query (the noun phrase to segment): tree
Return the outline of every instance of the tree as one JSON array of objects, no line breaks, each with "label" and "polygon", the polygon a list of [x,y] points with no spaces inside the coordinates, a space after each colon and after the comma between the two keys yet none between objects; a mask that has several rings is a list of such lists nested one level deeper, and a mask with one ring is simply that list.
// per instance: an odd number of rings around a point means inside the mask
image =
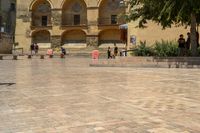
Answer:
[{"label": "tree", "polygon": [[146,23],[150,20],[162,25],[164,29],[165,28],[170,27],[173,25],[181,26],[180,25],[190,26],[191,38],[191,45],[192,55],[196,57],[198,53],[197,48],[197,42],[196,33],[197,29],[196,28],[197,26],[200,22],[200,0],[131,0],[129,1],[130,7],[130,11],[127,17],[129,21],[134,20],[139,20],[139,27],[144,27]]}]

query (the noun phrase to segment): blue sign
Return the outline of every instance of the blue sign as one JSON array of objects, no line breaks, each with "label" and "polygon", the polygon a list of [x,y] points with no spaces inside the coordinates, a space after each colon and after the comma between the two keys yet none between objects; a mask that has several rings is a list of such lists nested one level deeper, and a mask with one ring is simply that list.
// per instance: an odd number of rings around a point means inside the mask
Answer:
[{"label": "blue sign", "polygon": [[130,39],[130,43],[133,43],[131,44],[136,45],[136,36],[135,35],[131,35]]}]

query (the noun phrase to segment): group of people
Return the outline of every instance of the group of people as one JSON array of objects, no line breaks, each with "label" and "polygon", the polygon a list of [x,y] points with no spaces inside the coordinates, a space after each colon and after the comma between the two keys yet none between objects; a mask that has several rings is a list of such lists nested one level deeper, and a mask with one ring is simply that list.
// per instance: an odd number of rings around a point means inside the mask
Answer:
[{"label": "group of people", "polygon": [[126,56],[126,50],[125,49],[119,52],[119,50],[117,46],[116,45],[115,43],[114,46],[113,52],[111,48],[112,47],[108,47],[107,52],[107,58],[109,59],[113,59],[117,56],[119,55],[122,56]]},{"label": "group of people", "polygon": [[[37,43],[33,43],[30,45],[31,55],[36,54],[38,53],[39,49],[39,47]],[[62,47],[61,48],[61,54],[66,55],[66,49]],[[52,50],[52,49],[51,48],[51,50]],[[47,52],[48,52],[48,51],[47,50]],[[53,55],[53,52],[52,53]]]},{"label": "group of people", "polygon": [[[179,46],[178,44],[179,50],[179,56],[188,56],[189,54],[190,49],[191,45],[191,35],[188,31],[187,35],[187,39],[186,41],[182,33],[180,36],[178,42]],[[197,45],[197,49],[199,46],[199,34],[200,33],[196,32],[196,37]]]},{"label": "group of people", "polygon": [[31,56],[33,53],[37,54],[39,49],[39,47],[37,43],[32,43],[30,47],[31,51]]},{"label": "group of people", "polygon": [[108,59],[110,59],[115,58],[118,54],[118,48],[115,44],[114,47],[115,45],[113,53],[110,47],[108,47],[107,53]]}]

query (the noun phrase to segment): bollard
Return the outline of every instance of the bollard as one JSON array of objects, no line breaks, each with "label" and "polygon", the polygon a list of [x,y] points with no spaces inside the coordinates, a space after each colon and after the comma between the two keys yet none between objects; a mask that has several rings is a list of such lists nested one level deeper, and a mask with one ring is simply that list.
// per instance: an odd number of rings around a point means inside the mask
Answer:
[{"label": "bollard", "polygon": [[40,59],[44,59],[44,55],[40,55]]},{"label": "bollard", "polygon": [[17,55],[13,55],[13,60],[17,60]]},{"label": "bollard", "polygon": [[53,58],[53,55],[49,55],[49,58]]},{"label": "bollard", "polygon": [[0,60],[3,60],[3,56],[0,56]]},{"label": "bollard", "polygon": [[31,59],[32,57],[32,55],[28,55],[28,59]]},{"label": "bollard", "polygon": [[61,53],[60,58],[65,58],[65,56],[66,55],[62,54]]}]

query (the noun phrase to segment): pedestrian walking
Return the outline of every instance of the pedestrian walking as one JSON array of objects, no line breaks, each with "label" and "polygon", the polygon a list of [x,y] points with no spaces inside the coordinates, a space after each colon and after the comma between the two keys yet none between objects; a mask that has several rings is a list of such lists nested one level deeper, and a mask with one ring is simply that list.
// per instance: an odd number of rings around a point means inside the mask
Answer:
[{"label": "pedestrian walking", "polygon": [[66,51],[62,46],[61,49],[62,54],[66,55]]},{"label": "pedestrian walking", "polygon": [[115,48],[114,46],[114,56],[117,56],[118,54],[118,46],[117,48],[116,44],[114,44]]},{"label": "pedestrian walking", "polygon": [[111,59],[112,57],[111,53],[111,49],[112,48],[108,47],[107,54],[108,59]]},{"label": "pedestrian walking", "polygon": [[39,47],[37,43],[36,42],[34,46],[35,54],[37,54],[39,50]]},{"label": "pedestrian walking", "polygon": [[186,42],[183,35],[181,34],[178,41],[179,46],[178,44],[179,50],[179,56],[184,56],[185,54],[185,48]]},{"label": "pedestrian walking", "polygon": [[34,44],[33,42],[30,46],[31,54],[32,55],[34,51]]}]

